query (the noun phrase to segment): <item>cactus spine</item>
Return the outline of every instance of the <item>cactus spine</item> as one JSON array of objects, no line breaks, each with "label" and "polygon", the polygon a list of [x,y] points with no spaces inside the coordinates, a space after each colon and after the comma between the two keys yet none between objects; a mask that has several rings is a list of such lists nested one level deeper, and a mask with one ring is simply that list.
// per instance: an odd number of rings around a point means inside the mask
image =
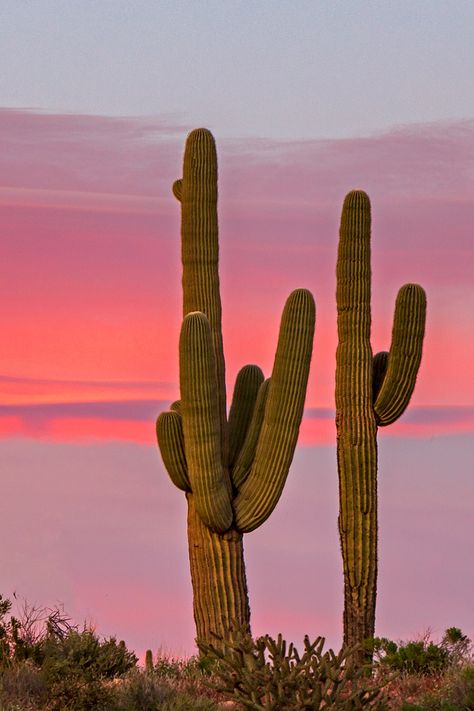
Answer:
[{"label": "cactus spine", "polygon": [[353,191],[346,196],[342,212],[337,268],[338,345],[336,359],[336,414],[340,509],[339,526],[344,572],[344,645],[353,646],[374,635],[377,573],[377,427],[393,423],[407,407],[414,388],[421,357],[425,323],[426,299],[423,289],[417,284],[407,284],[400,289],[396,302],[390,353],[382,352],[373,357],[370,342],[371,310],[371,279],[370,246],[371,215],[369,198],[363,191]]},{"label": "cactus spine", "polygon": [[182,205],[183,321],[180,338],[180,400],[157,419],[157,436],[162,458],[173,483],[186,493],[188,504],[188,539],[197,639],[214,642],[213,633],[225,638],[233,624],[249,625],[250,617],[243,551],[243,534],[261,525],[274,509],[281,494],[293,455],[302,416],[314,334],[315,310],[313,298],[307,290],[299,289],[291,294],[284,308],[272,376],[268,381],[256,365],[245,365],[238,374],[228,419],[226,412],[225,367],[221,326],[221,307],[218,270],[217,159],[214,139],[208,130],[198,128],[188,136],[184,153],[183,178],[174,183],[173,192]]}]

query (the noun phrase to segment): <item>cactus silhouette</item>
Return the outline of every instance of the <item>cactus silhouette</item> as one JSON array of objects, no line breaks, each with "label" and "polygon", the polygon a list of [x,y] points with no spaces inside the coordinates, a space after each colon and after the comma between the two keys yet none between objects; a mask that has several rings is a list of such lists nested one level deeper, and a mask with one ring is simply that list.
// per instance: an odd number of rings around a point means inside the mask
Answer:
[{"label": "cactus silhouette", "polygon": [[400,289],[396,301],[390,352],[377,353],[373,358],[370,340],[371,312],[371,276],[370,253],[371,212],[369,197],[363,191],[353,191],[346,196],[342,212],[337,268],[338,345],[336,359],[336,413],[340,508],[339,527],[344,573],[344,644],[353,646],[374,635],[377,573],[377,427],[391,424],[405,411],[413,391],[422,353],[426,307],[425,293],[418,284],[406,284]]},{"label": "cactus silhouette", "polygon": [[227,411],[218,268],[217,157],[213,135],[205,129],[196,129],[188,136],[183,160],[183,178],[174,183],[173,192],[181,204],[183,311],[184,318],[180,337],[180,399],[157,419],[157,437],[163,461],[174,484],[186,493],[188,505],[188,533],[190,565],[194,599],[193,605],[198,640],[215,641],[214,634],[226,637],[232,624],[249,625],[250,615],[243,552],[243,534],[256,528],[268,518],[281,495],[294,452],[303,411],[315,323],[315,304],[309,291],[299,288],[289,296],[283,312],[272,375],[265,381],[262,371],[255,365],[244,366],[238,374],[228,418]]}]

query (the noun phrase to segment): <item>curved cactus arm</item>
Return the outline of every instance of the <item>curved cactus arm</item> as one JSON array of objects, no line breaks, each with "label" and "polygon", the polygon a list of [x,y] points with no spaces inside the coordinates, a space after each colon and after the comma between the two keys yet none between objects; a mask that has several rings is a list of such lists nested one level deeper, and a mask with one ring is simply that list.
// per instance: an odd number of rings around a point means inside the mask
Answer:
[{"label": "curved cactus arm", "polygon": [[172,402],[170,406],[170,410],[179,413],[181,413],[181,400],[177,400],[173,402]]},{"label": "curved cactus arm", "polygon": [[241,448],[236,462],[231,472],[232,481],[234,486],[238,491],[250,472],[254,458],[264,418],[265,410],[269,388],[271,380],[267,378],[260,386],[254,408],[251,421],[247,430],[245,440]]},{"label": "curved cactus arm", "polygon": [[266,520],[276,505],[282,492],[293,456],[303,412],[312,349],[315,321],[315,304],[311,293],[303,288],[292,293],[288,299],[283,312],[278,343],[263,424],[252,468],[248,477],[242,486],[234,502],[236,528],[243,532],[253,530]]},{"label": "curved cactus arm", "polygon": [[158,442],[163,462],[173,483],[180,489],[186,492],[190,492],[191,488],[188,476],[184,444],[182,421],[181,415],[177,411],[171,410],[162,414],[157,418],[156,429]]},{"label": "curved cactus arm", "polygon": [[373,357],[372,370],[372,399],[374,403],[376,399],[384,380],[388,364],[389,353],[385,351],[380,351]]},{"label": "curved cactus arm", "polygon": [[203,522],[214,531],[222,533],[231,526],[233,514],[229,495],[230,483],[222,462],[218,390],[216,386],[216,366],[210,326],[207,318],[202,312],[194,312],[187,315],[183,321],[180,338],[180,377],[181,403],[186,460],[188,467],[188,474],[195,500],[196,508]]},{"label": "curved cactus arm", "polygon": [[239,372],[237,376],[228,421],[229,445],[229,467],[232,468],[238,456],[246,436],[247,431],[251,421],[259,389],[264,379],[263,373],[259,367],[255,365],[246,365]]},{"label": "curved cactus arm", "polygon": [[392,423],[401,416],[408,404],[415,386],[416,379],[421,359],[426,315],[426,296],[422,287],[416,284],[406,284],[399,291],[396,302],[391,344],[387,370],[382,386],[375,401],[374,408],[378,425],[385,426]]},{"label": "curved cactus arm", "polygon": [[221,304],[219,286],[218,261],[219,257],[217,201],[218,196],[217,181],[217,156],[214,138],[207,129],[195,129],[189,134],[186,143],[183,161],[183,176],[181,182],[177,181],[174,186],[174,193],[180,198],[181,210],[183,311],[183,316],[191,312],[199,311],[205,314],[209,321],[214,349],[216,365],[223,461],[225,465],[227,454],[227,438],[225,368],[221,323]]},{"label": "curved cactus arm", "polygon": [[178,179],[173,183],[172,188],[172,190],[173,194],[177,200],[181,202],[182,196],[182,179]]}]

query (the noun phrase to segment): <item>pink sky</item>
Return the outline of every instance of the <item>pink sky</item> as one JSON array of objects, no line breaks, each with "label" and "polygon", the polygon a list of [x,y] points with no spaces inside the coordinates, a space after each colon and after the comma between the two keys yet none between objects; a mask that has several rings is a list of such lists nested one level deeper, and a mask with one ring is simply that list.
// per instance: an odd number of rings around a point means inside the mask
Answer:
[{"label": "pink sky", "polygon": [[[2,348],[0,359],[0,450],[6,466],[4,537],[10,540],[2,593],[18,592],[45,604],[60,599],[75,614],[92,616],[109,634],[116,633],[140,649],[162,643],[177,652],[192,652],[192,624],[186,555],[184,500],[167,482],[154,442],[154,418],[177,394],[177,345],[181,311],[178,207],[169,186],[180,174],[186,127],[157,119],[129,119],[0,110],[0,132],[4,138],[0,161]],[[324,633],[338,645],[341,613],[341,567],[336,528],[337,482],[334,452],[333,398],[336,337],[335,264],[340,207],[345,193],[356,186],[370,193],[373,211],[373,349],[389,347],[393,306],[398,288],[407,281],[421,282],[428,294],[427,332],[421,371],[411,406],[400,421],[380,434],[381,522],[379,633],[396,637],[445,626],[472,627],[467,601],[473,583],[467,562],[470,529],[466,504],[472,494],[468,449],[474,427],[472,344],[472,169],[473,121],[410,126],[364,138],[283,142],[265,140],[219,141],[221,280],[228,388],[242,364],[254,361],[270,372],[281,310],[288,292],[299,286],[310,288],[318,302],[315,347],[305,415],[294,469],[278,509],[262,530],[247,538],[250,591],[256,631],[285,631],[289,637]],[[280,579],[297,580],[299,603],[293,606],[295,589],[281,590]],[[409,600],[404,578],[412,581]],[[273,578],[279,595],[268,588]]]}]

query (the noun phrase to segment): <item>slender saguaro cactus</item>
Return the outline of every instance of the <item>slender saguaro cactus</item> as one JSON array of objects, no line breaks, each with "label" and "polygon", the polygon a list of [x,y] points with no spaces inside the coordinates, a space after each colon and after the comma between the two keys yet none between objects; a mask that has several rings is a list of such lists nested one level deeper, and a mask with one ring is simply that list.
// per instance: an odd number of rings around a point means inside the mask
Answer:
[{"label": "slender saguaro cactus", "polygon": [[342,212],[337,268],[338,345],[336,359],[336,413],[340,508],[339,527],[344,569],[344,643],[351,647],[374,635],[377,571],[377,427],[391,424],[405,411],[413,391],[422,353],[426,307],[425,293],[418,284],[406,284],[400,289],[396,301],[390,353],[382,352],[373,357],[370,343],[371,299],[370,233],[371,225],[370,200],[363,191],[353,191],[346,196]]},{"label": "slender saguaro cactus", "polygon": [[250,615],[243,552],[243,533],[253,530],[265,521],[275,507],[283,489],[295,448],[302,416],[314,334],[315,308],[311,294],[305,289],[295,290],[287,300],[283,313],[272,375],[267,381],[257,366],[248,364],[238,373],[228,419],[226,409],[225,369],[222,337],[218,266],[217,161],[214,139],[209,131],[197,128],[188,136],[184,153],[183,178],[174,183],[173,192],[182,205],[183,321],[180,339],[180,399],[157,419],[157,435],[162,458],[174,484],[186,493],[188,505],[188,534],[190,566],[194,597],[194,616],[199,640],[215,642],[212,632],[225,638],[233,624],[249,625]]}]

